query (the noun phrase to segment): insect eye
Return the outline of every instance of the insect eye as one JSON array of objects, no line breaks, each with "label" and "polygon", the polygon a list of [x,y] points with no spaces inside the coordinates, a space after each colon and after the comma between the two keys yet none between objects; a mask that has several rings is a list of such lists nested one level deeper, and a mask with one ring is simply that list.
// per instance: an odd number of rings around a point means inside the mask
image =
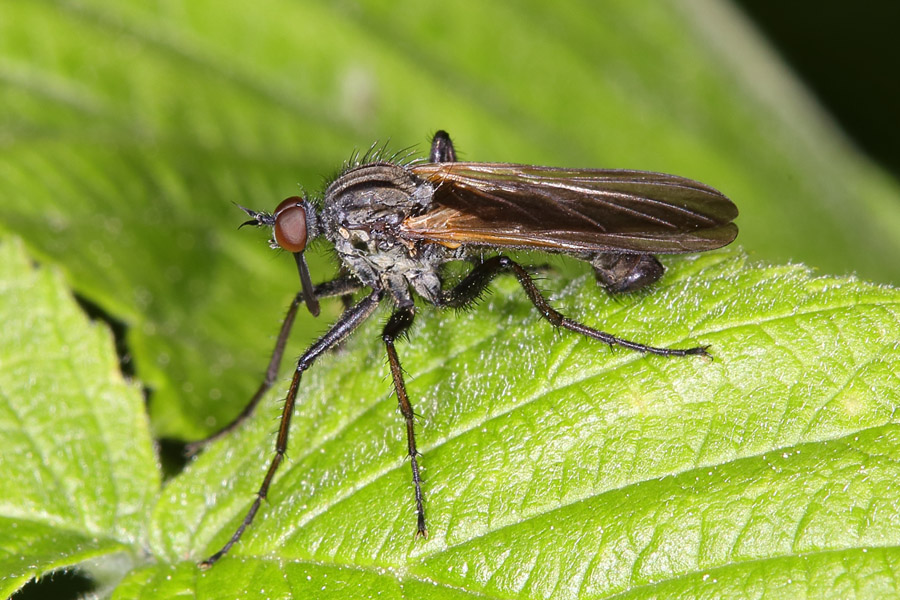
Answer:
[{"label": "insect eye", "polygon": [[295,253],[304,251],[307,241],[308,232],[306,211],[303,205],[303,199],[297,196],[286,199],[279,204],[274,213],[275,220],[274,233],[276,243],[284,250]]}]

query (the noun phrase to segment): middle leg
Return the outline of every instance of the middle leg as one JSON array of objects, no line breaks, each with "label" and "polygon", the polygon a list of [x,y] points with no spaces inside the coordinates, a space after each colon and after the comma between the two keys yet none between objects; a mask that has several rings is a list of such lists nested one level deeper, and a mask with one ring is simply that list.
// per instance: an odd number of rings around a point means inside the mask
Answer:
[{"label": "middle leg", "polygon": [[408,453],[411,465],[414,485],[417,517],[417,536],[427,537],[421,480],[418,462],[419,454],[416,447],[414,428],[415,415],[408,397],[404,382],[403,373],[394,344],[395,339],[409,329],[413,322],[415,314],[415,305],[400,306],[392,315],[383,330],[382,337],[386,347],[394,387],[397,395],[400,411],[406,422]]}]

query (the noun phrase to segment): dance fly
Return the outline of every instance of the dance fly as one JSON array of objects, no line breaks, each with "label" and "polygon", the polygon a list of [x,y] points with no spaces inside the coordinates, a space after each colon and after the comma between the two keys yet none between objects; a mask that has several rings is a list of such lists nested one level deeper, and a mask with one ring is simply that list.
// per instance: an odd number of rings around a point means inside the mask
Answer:
[{"label": "dance fly", "polygon": [[[405,421],[416,514],[416,536],[428,535],[411,405],[394,341],[411,327],[416,313],[414,295],[439,308],[463,308],[476,300],[497,274],[512,273],[535,308],[552,324],[610,345],[662,356],[707,355],[706,346],[681,349],[660,348],[619,338],[566,317],[549,305],[526,268],[502,253],[506,250],[532,250],[571,256],[590,264],[599,284],[612,293],[632,292],[649,286],[663,275],[663,267],[655,255],[701,252],[725,246],[736,238],[738,208],[717,189],[680,176],[645,171],[559,168],[503,163],[459,162],[449,135],[441,130],[434,135],[428,162],[391,161],[377,155],[354,161],[327,187],[320,201],[295,196],[282,201],[272,213],[243,209],[251,218],[243,224],[272,228],[272,245],[293,254],[302,284],[285,317],[264,381],[241,414],[216,434],[189,446],[192,451],[236,428],[247,418],[274,381],[298,307],[303,303],[313,315],[319,315],[319,299],[342,296],[347,307],[334,324],[299,357],[285,400],[273,458],[257,494],[243,521],[225,545],[200,564],[207,568],[227,553],[252,523],[287,449],[290,422],[302,374],[323,354],[336,347],[370,317],[381,303],[389,302],[394,309],[381,333],[400,410]],[[323,238],[333,245],[341,267],[337,279],[313,285],[303,252],[314,238]],[[470,272],[455,285],[444,285],[444,267],[453,261],[471,265]]]}]

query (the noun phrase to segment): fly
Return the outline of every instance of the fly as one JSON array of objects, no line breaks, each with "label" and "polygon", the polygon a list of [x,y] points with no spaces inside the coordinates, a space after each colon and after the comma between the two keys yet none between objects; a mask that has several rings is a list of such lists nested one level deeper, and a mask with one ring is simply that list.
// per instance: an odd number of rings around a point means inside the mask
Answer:
[{"label": "fly", "polygon": [[[503,249],[534,250],[567,255],[590,263],[598,283],[612,293],[633,292],[656,282],[665,270],[655,255],[700,252],[725,246],[736,238],[738,208],[721,193],[702,183],[674,175],[630,170],[572,169],[500,163],[458,162],[449,134],[439,130],[433,138],[429,162],[405,164],[379,158],[349,167],[328,186],[320,203],[301,197],[288,197],[271,214],[242,208],[251,218],[243,224],[273,228],[272,245],[293,254],[302,286],[285,316],[264,381],[243,411],[219,432],[188,447],[193,452],[243,423],[275,380],[287,339],[300,304],[318,316],[320,298],[342,297],[347,308],[332,326],[299,357],[286,397],[273,457],[256,497],[241,524],[224,546],[200,564],[208,568],[228,552],[252,522],[287,451],[289,427],[301,378],[317,359],[347,338],[386,300],[395,307],[382,332],[393,384],[405,423],[416,510],[416,536],[427,536],[426,522],[412,407],[394,341],[411,327],[416,313],[414,295],[440,308],[463,308],[476,300],[497,274],[514,274],[530,301],[551,324],[614,346],[662,356],[708,355],[705,346],[682,349],[659,348],[623,339],[572,320],[555,310],[539,291],[527,269],[502,253]],[[322,237],[333,245],[341,265],[340,275],[331,281],[313,285],[303,254],[310,240]],[[442,277],[443,266],[459,260],[477,263],[457,285],[445,286]],[[350,295],[363,290],[362,298],[353,303]]]}]

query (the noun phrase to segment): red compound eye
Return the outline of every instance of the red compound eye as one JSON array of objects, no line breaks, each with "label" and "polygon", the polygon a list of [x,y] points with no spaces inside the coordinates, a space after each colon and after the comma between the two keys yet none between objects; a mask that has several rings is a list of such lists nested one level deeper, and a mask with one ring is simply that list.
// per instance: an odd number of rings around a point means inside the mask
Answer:
[{"label": "red compound eye", "polygon": [[279,204],[274,213],[275,220],[274,233],[276,243],[285,250],[294,253],[302,252],[305,248],[308,235],[306,210],[303,206],[303,198],[295,196],[286,199]]}]

